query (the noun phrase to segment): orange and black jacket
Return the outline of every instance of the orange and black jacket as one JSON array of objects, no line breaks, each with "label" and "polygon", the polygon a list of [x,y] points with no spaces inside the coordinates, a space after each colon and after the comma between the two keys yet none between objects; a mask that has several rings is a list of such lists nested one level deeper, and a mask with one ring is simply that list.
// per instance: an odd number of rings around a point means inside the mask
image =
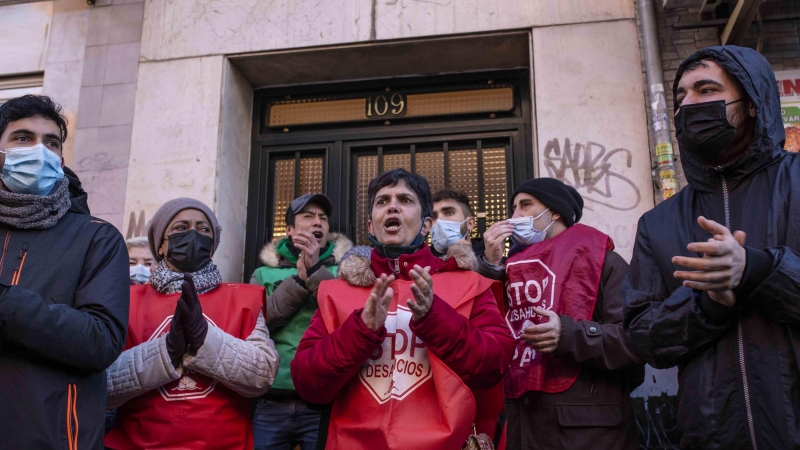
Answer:
[{"label": "orange and black jacket", "polygon": [[127,251],[122,236],[112,224],[78,212],[74,206],[54,227],[43,230],[21,230],[0,224],[0,337],[0,449],[102,449],[106,395],[106,368],[116,360],[125,343],[129,303],[129,276]]}]

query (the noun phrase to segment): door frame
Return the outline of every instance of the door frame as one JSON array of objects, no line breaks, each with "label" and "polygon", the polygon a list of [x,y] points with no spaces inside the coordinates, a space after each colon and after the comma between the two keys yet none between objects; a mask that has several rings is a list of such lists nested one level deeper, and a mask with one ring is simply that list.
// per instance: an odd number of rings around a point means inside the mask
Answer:
[{"label": "door frame", "polygon": [[[350,209],[350,197],[352,148],[390,141],[394,144],[508,137],[511,141],[507,152],[508,194],[520,183],[534,176],[534,160],[532,138],[532,116],[529,68],[511,70],[361,81],[320,85],[310,85],[257,90],[254,99],[252,137],[245,244],[245,282],[260,263],[258,256],[272,233],[270,220],[275,200],[270,188],[274,183],[269,168],[275,154],[290,151],[309,151],[325,149],[323,192],[331,198],[334,210],[330,231],[347,233],[351,215],[341,213]],[[292,96],[359,90],[370,91],[389,85],[393,87],[446,86],[450,83],[466,84],[489,79],[511,80],[514,86],[515,106],[511,114],[490,119],[487,114],[458,117],[434,118],[414,123],[398,122],[389,126],[378,126],[374,123],[329,125],[303,128],[288,133],[263,128],[269,102]]]}]

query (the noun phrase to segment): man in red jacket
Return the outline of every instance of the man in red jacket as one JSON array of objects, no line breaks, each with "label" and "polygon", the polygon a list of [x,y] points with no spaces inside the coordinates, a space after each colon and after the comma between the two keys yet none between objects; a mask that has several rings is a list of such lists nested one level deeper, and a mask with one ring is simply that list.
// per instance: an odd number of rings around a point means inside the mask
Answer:
[{"label": "man in red jacket", "polygon": [[499,285],[471,271],[461,269],[455,258],[443,260],[432,255],[424,240],[431,226],[432,203],[428,183],[420,176],[398,169],[385,173],[370,182],[368,193],[370,218],[368,226],[373,247],[368,268],[357,277],[348,277],[340,266],[340,276],[352,281],[334,280],[323,282],[319,289],[319,307],[299,345],[291,370],[292,378],[298,392],[304,399],[317,403],[333,403],[327,437],[327,449],[461,448],[476,421],[477,406],[473,390],[493,388],[500,381],[513,353],[514,341],[498,310]]}]

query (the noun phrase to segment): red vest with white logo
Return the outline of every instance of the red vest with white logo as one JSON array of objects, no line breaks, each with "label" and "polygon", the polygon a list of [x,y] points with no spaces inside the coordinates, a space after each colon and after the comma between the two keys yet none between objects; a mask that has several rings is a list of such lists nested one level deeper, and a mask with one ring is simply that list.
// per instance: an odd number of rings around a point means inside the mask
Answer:
[{"label": "red vest with white logo", "polygon": [[[117,409],[116,426],[105,436],[104,445],[112,449],[253,449],[253,443],[250,406],[250,399],[243,397],[211,378],[190,370],[185,370],[181,378],[130,400]],[[246,339],[254,329],[264,297],[264,288],[252,285],[223,283],[211,291],[199,296],[206,321],[238,339]],[[164,335],[169,331],[172,317],[180,293],[165,295],[156,291],[150,284],[131,287],[129,328],[125,350]]]},{"label": "red vest with white logo", "polygon": [[[391,285],[394,295],[385,324],[387,333],[381,348],[362,365],[358,375],[349,382],[335,400],[331,414],[326,448],[330,450],[387,449],[458,449],[462,447],[476,419],[476,400],[471,391],[453,371],[434,355],[428,352],[425,344],[411,332],[409,324],[412,314],[405,304],[406,300],[413,297],[410,288],[412,281],[397,280]],[[332,333],[356,310],[363,307],[372,289],[353,286],[342,280],[333,280],[321,283],[318,298],[320,312],[328,332]],[[441,272],[432,276],[435,294],[464,316],[469,318],[475,297],[492,288],[492,282],[472,272]]]},{"label": "red vest with white logo", "polygon": [[562,315],[570,316],[577,321],[591,319],[595,306],[606,251],[614,249],[614,244],[608,236],[593,228],[576,223],[555,237],[530,246],[508,258],[506,265],[506,321],[513,336],[517,339],[514,356],[504,378],[506,398],[517,398],[529,391],[541,391],[551,393],[563,392],[571,386],[580,374],[582,364],[534,351],[520,336],[527,326],[544,322],[543,318],[532,311],[534,307],[550,310]]}]

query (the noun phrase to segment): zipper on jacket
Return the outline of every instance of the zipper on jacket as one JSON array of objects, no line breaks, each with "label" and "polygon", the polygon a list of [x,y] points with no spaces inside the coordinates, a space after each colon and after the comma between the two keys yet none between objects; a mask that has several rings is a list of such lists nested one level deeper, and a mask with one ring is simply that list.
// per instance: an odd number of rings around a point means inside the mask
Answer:
[{"label": "zipper on jacket", "polygon": [[741,320],[739,320],[737,327],[740,369],[742,374],[745,405],[750,438],[753,450],[758,450],[755,434],[754,423],[751,404],[750,401],[749,388],[747,378],[747,373],[745,363],[745,359],[743,339],[743,329]]},{"label": "zipper on jacket", "polygon": [[76,406],[77,402],[77,388],[76,384],[68,384],[67,413],[66,418],[68,445],[69,450],[78,450],[78,440],[79,426]]},{"label": "zipper on jacket", "polygon": [[19,260],[20,258],[20,264],[18,269],[14,271],[11,283],[11,286],[18,285],[19,281],[26,258],[27,254],[27,244],[23,244],[23,248],[20,251]]},{"label": "zipper on jacket", "polygon": [[[745,359],[743,336],[743,328],[741,318],[737,325],[737,334],[740,370],[742,375],[744,399],[745,402],[746,416],[751,445],[753,450],[758,450],[755,434],[754,420],[753,418]],[[724,208],[725,224],[726,228],[731,229],[730,217],[729,196],[727,182],[723,174],[720,173],[722,184]]]},{"label": "zipper on jacket", "polygon": [[394,262],[394,268],[393,270],[395,274],[399,274],[400,272],[399,258],[393,260]]}]

